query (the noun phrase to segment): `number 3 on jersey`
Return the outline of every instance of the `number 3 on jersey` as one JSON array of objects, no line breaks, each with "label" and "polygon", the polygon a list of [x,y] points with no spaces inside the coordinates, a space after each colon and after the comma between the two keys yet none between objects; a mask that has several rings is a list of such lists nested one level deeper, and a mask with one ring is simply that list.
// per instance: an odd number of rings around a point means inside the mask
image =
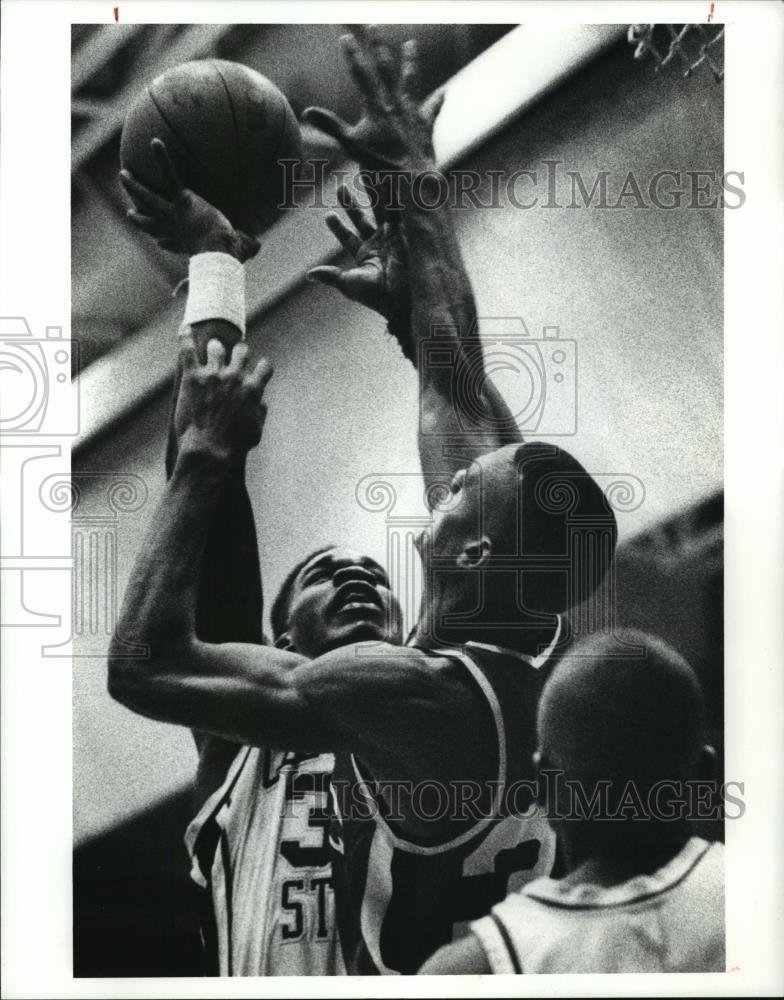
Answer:
[{"label": "number 3 on jersey", "polygon": [[[328,865],[330,858],[328,839],[329,811],[329,775],[322,773],[288,771],[286,775],[286,786],[285,809],[280,849],[281,855],[292,867],[318,869]],[[299,835],[295,838],[286,838],[289,826]],[[303,826],[308,827],[303,836]]]},{"label": "number 3 on jersey", "polygon": [[[329,775],[322,772],[300,772],[287,770],[285,774],[286,790],[280,853],[290,867],[297,870],[297,877],[288,878],[282,883],[280,905],[287,922],[281,924],[281,943],[292,943],[306,938],[310,940],[327,940],[333,920],[332,881],[329,867],[330,857],[328,838],[329,810]],[[290,832],[297,836],[286,836]]]}]

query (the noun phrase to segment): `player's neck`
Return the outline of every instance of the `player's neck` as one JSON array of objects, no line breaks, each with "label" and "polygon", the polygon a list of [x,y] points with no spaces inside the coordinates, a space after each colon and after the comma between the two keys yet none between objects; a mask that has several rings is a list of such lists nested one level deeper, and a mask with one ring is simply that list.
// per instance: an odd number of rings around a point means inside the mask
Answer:
[{"label": "player's neck", "polygon": [[425,647],[429,646],[448,647],[465,645],[469,642],[503,649],[507,649],[533,657],[537,657],[552,644],[555,633],[553,627],[524,627],[502,628],[485,625],[480,621],[469,619],[452,626],[443,626],[443,612],[438,618],[434,617],[430,620],[439,622],[438,628],[430,629],[425,619],[419,622],[415,635],[415,644]]},{"label": "player's neck", "polygon": [[570,839],[567,834],[564,844],[568,873],[561,882],[566,886],[588,884],[608,887],[617,885],[637,876],[652,874],[664,866],[682,850],[689,837],[688,829],[680,826],[675,828],[671,825],[657,829],[656,833],[645,837],[644,841],[637,843],[632,837],[621,850],[616,843],[605,850],[595,845],[583,845],[578,838]]},{"label": "player's neck", "polygon": [[[477,600],[476,595],[470,593],[468,601],[463,594],[455,589],[434,595],[430,602],[423,601],[423,610],[415,633],[414,644],[424,647],[442,647],[461,646],[470,642],[508,649],[534,657],[538,656],[553,642],[559,625],[550,624],[540,625],[538,621],[522,622],[518,625],[499,625],[490,614],[490,622],[483,620],[483,613],[476,614]],[[451,620],[455,624],[444,624]]]}]

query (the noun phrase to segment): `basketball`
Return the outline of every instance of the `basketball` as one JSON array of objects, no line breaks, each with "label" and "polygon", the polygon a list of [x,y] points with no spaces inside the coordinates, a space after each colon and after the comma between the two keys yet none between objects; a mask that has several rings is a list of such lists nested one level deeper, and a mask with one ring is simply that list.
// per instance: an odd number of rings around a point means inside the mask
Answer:
[{"label": "basketball", "polygon": [[184,185],[199,194],[226,215],[237,230],[257,235],[271,224],[284,197],[287,174],[279,160],[300,156],[300,132],[298,122],[285,96],[271,81],[251,68],[237,62],[213,59],[187,62],[163,73],[140,93],[128,111],[123,126],[120,149],[121,166],[152,190],[161,191],[160,166],[149,144],[154,137],[163,140]]}]

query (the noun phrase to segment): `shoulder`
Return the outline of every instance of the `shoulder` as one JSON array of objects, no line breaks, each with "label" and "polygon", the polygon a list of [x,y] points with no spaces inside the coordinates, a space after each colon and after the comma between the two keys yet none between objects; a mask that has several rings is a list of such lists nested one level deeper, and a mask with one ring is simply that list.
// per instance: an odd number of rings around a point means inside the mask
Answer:
[{"label": "shoulder", "polygon": [[459,719],[478,702],[475,687],[468,672],[460,663],[444,655],[417,648],[378,643],[359,643],[342,647],[301,665],[293,674],[300,696],[322,712],[338,706],[342,715],[348,703],[367,720],[381,717],[391,720],[401,735],[436,714],[444,725],[451,718]]},{"label": "shoulder", "polygon": [[[406,776],[451,774],[456,766],[471,779],[484,753],[492,753],[493,734],[491,721],[473,679],[462,664],[446,655],[414,647],[375,643],[344,646],[302,665],[294,672],[298,695],[330,731],[330,747],[362,754],[377,779],[385,778],[391,758],[404,767]],[[473,740],[461,738],[469,728]]]},{"label": "shoulder", "polygon": [[[686,891],[698,898],[715,900],[723,897],[725,877],[725,845],[718,841],[710,842],[694,837],[688,842],[681,855],[684,859],[685,874],[682,880],[686,886]],[[680,873],[676,868],[673,880],[677,880]]]},{"label": "shoulder", "polygon": [[453,688],[456,680],[464,675],[464,669],[456,659],[438,651],[432,651],[410,646],[399,646],[386,643],[353,643],[331,651],[311,661],[304,661],[295,672],[298,683],[306,686],[327,687],[348,682],[359,685],[359,689],[402,689],[409,695],[426,694],[434,690],[447,690]]},{"label": "shoulder", "polygon": [[475,934],[471,933],[465,937],[444,946],[428,959],[419,970],[419,974],[428,975],[455,975],[490,974],[492,970],[483,946]]},{"label": "shoulder", "polygon": [[[547,906],[528,896],[526,886],[522,890],[511,892],[500,902],[493,906],[490,913],[470,924],[470,929],[482,947],[491,971],[495,974],[519,974],[536,965],[535,961],[531,964],[532,956],[543,946],[549,948],[557,941],[574,934],[575,927],[563,918],[561,911]],[[549,881],[548,879],[536,879],[530,886]]]}]

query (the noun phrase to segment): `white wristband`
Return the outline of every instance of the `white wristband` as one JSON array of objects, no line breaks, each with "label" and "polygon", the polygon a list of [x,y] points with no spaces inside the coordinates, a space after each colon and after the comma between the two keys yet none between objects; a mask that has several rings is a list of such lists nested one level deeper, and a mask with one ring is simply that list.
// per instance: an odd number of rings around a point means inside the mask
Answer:
[{"label": "white wristband", "polygon": [[245,272],[243,264],[231,255],[218,252],[208,252],[191,256],[189,264],[189,281],[187,301],[183,323],[189,325],[211,319],[220,319],[229,322],[240,330],[244,339],[246,327]]}]

